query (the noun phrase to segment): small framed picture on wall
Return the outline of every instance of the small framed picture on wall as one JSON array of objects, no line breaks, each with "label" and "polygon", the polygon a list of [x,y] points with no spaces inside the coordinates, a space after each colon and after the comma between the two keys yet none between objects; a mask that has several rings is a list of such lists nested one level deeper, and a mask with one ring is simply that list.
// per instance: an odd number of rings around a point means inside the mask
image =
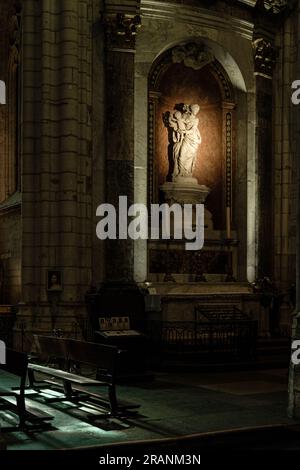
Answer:
[{"label": "small framed picture on wall", "polygon": [[63,289],[62,278],[62,274],[61,270],[48,270],[47,273],[47,290],[50,291],[62,291]]}]

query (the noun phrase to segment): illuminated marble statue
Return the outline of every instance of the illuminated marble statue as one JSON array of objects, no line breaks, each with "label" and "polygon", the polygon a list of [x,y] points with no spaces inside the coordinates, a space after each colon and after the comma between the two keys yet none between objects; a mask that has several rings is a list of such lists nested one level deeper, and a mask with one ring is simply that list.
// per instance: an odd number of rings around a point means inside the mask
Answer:
[{"label": "illuminated marble statue", "polygon": [[192,175],[198,148],[201,142],[201,136],[198,128],[199,122],[197,116],[200,110],[199,104],[185,105],[184,104],[181,111],[177,110],[172,113],[169,113],[167,119],[164,115],[166,126],[171,129],[172,142],[171,140],[174,168],[172,176],[173,181],[180,177],[192,177]]}]

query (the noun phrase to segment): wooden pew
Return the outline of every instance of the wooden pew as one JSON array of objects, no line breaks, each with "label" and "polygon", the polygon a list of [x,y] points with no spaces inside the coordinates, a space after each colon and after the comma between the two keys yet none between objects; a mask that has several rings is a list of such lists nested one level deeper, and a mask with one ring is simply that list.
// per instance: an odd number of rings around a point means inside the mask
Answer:
[{"label": "wooden pew", "polygon": [[[30,387],[34,389],[38,389],[42,383],[36,380],[35,373],[39,373],[51,378],[45,381],[46,383],[57,386],[63,389],[64,393],[64,399],[70,400],[85,399],[93,399],[100,398],[100,394],[90,391],[88,387],[106,387],[108,390],[108,400],[111,414],[117,414],[126,408],[137,408],[137,405],[120,405],[116,396],[116,374],[117,358],[119,351],[117,347],[63,338],[51,337],[35,335],[34,339],[36,346],[37,353],[40,358],[48,360],[48,365],[43,365],[30,363],[28,367],[28,372]],[[80,365],[88,365],[93,366],[98,369],[97,379],[90,378],[70,372],[74,367]],[[61,364],[65,366],[58,368],[54,366],[49,367],[49,359],[53,362],[53,358]]]},{"label": "wooden pew", "polygon": [[[118,403],[116,395],[116,375],[117,359],[119,352],[118,348],[114,346],[104,345],[96,343],[85,342],[71,339],[66,339],[68,366],[70,369],[78,364],[97,366],[97,377],[99,381],[99,385],[103,385],[108,387],[109,402],[112,411],[118,410]],[[84,391],[85,384],[75,384],[75,388],[77,385],[77,390]]]},{"label": "wooden pew", "polygon": [[[47,380],[37,381],[35,376],[35,372],[38,372],[38,364],[34,364],[33,361],[36,358],[52,368],[54,369],[65,371],[67,370],[67,356],[66,343],[63,341],[57,341],[58,337],[53,337],[33,335],[35,352],[31,356],[31,360],[28,366],[28,370],[29,388],[33,389],[37,388],[39,389],[44,386],[46,381],[49,384],[57,385],[57,381],[53,381],[51,378]],[[67,385],[62,381],[63,388]],[[48,400],[52,402],[56,400]]]},{"label": "wooden pew", "polygon": [[26,386],[28,362],[28,354],[8,349],[6,351],[6,364],[0,364],[0,369],[17,376],[21,379],[18,387],[7,390],[0,388],[0,409],[5,410],[10,410],[17,414],[19,421],[18,426],[1,427],[1,432],[14,431],[22,429],[31,429],[35,427],[41,427],[48,425],[46,422],[53,419],[53,417],[41,411],[31,407],[26,402],[26,394],[25,390]]}]

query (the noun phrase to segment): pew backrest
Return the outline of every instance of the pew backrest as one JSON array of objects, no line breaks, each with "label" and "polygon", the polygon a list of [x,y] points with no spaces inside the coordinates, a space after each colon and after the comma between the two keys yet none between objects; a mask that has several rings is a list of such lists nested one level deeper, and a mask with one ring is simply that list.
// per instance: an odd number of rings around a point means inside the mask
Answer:
[{"label": "pew backrest", "polygon": [[72,363],[79,363],[92,365],[102,370],[103,373],[114,380],[116,372],[117,355],[118,355],[119,350],[116,346],[105,345],[83,341],[66,338],[62,338],[38,335],[34,335],[34,341],[36,352],[40,358],[48,360],[52,358],[56,358],[68,369],[70,369]]},{"label": "pew backrest", "polygon": [[116,370],[117,356],[119,351],[117,347],[108,345],[104,345],[96,343],[86,342],[70,339],[66,339],[67,355],[68,361],[77,362],[85,364],[89,364],[97,367],[103,371],[105,371],[107,375],[111,377],[115,377]]}]

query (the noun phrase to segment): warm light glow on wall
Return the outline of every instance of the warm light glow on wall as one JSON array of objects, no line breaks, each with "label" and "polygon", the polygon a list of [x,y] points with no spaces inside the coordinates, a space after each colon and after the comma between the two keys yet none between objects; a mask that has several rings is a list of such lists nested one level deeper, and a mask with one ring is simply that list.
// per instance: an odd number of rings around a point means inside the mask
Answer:
[{"label": "warm light glow on wall", "polygon": [[174,105],[182,103],[192,104],[196,103],[200,105],[199,120],[199,129],[202,140],[197,152],[193,173],[199,184],[204,185],[211,188],[211,193],[207,199],[206,204],[207,209],[212,213],[214,228],[220,230],[225,228],[225,219],[223,214],[222,197],[223,182],[224,176],[222,172],[223,165],[222,160],[222,98],[219,83],[213,74],[209,65],[197,70],[182,64],[171,63],[161,76],[159,88],[159,98],[156,104],[156,110],[154,118],[155,152],[155,176],[158,180],[158,187],[170,179],[170,172],[169,137],[162,117],[165,113],[174,111]]}]

